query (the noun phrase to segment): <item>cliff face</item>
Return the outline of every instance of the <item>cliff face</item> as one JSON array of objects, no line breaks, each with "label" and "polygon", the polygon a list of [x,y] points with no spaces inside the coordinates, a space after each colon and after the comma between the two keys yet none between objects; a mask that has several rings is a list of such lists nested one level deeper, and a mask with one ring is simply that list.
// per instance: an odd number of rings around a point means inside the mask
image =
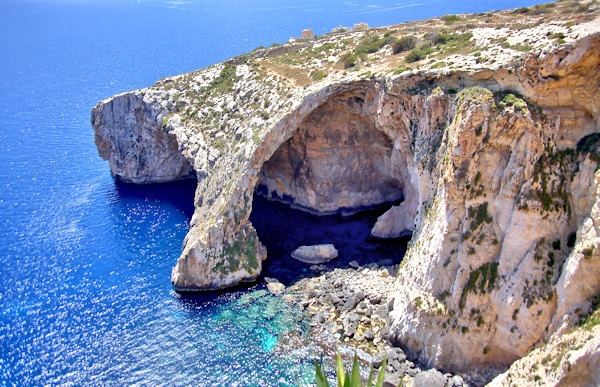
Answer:
[{"label": "cliff face", "polygon": [[[432,366],[451,366],[458,371],[484,365],[509,364],[526,354],[534,344],[559,328],[565,321],[578,319],[576,311],[586,310],[588,300],[600,291],[600,269],[594,261],[599,255],[596,211],[600,173],[583,144],[587,140],[598,139],[598,105],[594,98],[598,85],[598,58],[594,51],[599,39],[593,38],[572,49],[558,51],[549,56],[530,56],[511,73],[498,70],[494,75],[503,81],[502,87],[522,91],[524,99],[505,97],[500,101],[489,90],[476,86],[459,91],[446,112],[447,122],[433,169],[420,162],[418,175],[424,177],[421,181],[421,203],[411,247],[401,265],[396,289],[391,331],[397,341],[408,345],[420,359]],[[430,130],[427,124],[417,128],[417,140],[420,130]],[[550,72],[551,77],[541,77],[542,69]],[[562,58],[559,75],[556,57]],[[565,101],[560,100],[563,94],[569,94]],[[427,100],[445,97],[432,95]],[[538,101],[536,105],[524,101]]]},{"label": "cliff face", "polygon": [[193,176],[194,170],[188,161],[178,149],[178,144],[175,138],[165,131],[157,120],[158,115],[165,113],[168,107],[162,107],[152,104],[152,94],[147,92],[135,92],[114,97],[100,103],[98,107],[93,114],[93,123],[95,130],[95,143],[101,157],[109,161],[111,173],[116,177],[127,182],[138,183],[160,183]]},{"label": "cliff face", "polygon": [[[111,172],[123,180],[139,183],[171,180],[195,174],[198,180],[192,224],[171,279],[176,290],[211,290],[257,278],[267,253],[249,220],[253,193],[258,186],[269,196],[290,201],[302,208],[321,213],[354,208],[405,198],[380,218],[371,233],[382,238],[412,232],[412,241],[399,269],[390,316],[390,337],[426,364],[456,371],[504,367],[526,354],[537,342],[555,339],[589,312],[594,297],[600,294],[600,156],[600,43],[599,22],[588,15],[588,22],[565,28],[565,22],[532,22],[531,31],[540,31],[539,49],[524,54],[509,47],[519,32],[505,31],[509,45],[491,63],[481,63],[482,55],[496,55],[488,45],[491,32],[477,26],[470,37],[465,31],[448,40],[466,40],[474,47],[451,56],[438,44],[444,62],[422,61],[417,68],[398,67],[398,56],[388,48],[363,57],[362,72],[333,68],[329,74],[315,73],[321,54],[344,61],[367,40],[373,42],[373,32],[356,32],[255,52],[200,71],[160,81],[151,88],[123,94],[99,103],[91,113],[99,155],[109,160]],[[545,38],[559,30],[567,44],[555,46]],[[441,21],[433,20],[421,26],[426,31]],[[398,25],[386,36],[404,34]],[[297,53],[314,56],[298,62]],[[341,42],[354,41],[354,51]],[[461,67],[448,64],[461,60]]]}]

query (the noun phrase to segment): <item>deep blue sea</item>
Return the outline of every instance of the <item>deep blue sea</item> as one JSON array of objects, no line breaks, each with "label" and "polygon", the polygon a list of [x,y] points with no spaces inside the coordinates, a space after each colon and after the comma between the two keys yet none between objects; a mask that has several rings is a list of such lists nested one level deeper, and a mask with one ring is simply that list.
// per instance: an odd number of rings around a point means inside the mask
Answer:
[{"label": "deep blue sea", "polygon": [[[319,35],[341,25],[350,26],[363,21],[374,27],[449,13],[474,12],[529,5],[536,2],[520,0],[346,0],[170,0],[105,1],[67,0],[0,1],[0,385],[120,385],[281,386],[311,385],[313,378],[312,357],[306,350],[278,350],[278,339],[292,331],[301,336],[306,329],[301,315],[259,287],[227,293],[183,296],[173,292],[169,280],[171,268],[176,263],[192,212],[193,182],[138,187],[114,182],[106,163],[98,157],[89,120],[90,110],[99,100],[121,92],[150,85],[161,78],[207,66],[258,47],[284,42],[309,27]],[[368,256],[374,252],[368,249],[357,252]],[[338,235],[356,238],[346,230]],[[264,237],[278,242],[276,234]]]}]

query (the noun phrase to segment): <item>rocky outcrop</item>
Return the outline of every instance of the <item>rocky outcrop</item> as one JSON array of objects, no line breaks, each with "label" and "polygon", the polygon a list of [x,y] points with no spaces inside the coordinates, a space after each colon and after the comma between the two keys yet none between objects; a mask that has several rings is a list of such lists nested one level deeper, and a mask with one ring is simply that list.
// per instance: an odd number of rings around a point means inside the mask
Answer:
[{"label": "rocky outcrop", "polygon": [[[569,4],[557,3],[551,22],[544,15],[530,20],[530,30],[503,28],[515,13],[503,13],[496,30],[473,15],[472,22],[441,40],[426,32],[418,37],[432,54],[413,68],[405,53],[394,54],[391,47],[363,55],[356,54],[363,43],[376,44],[372,34],[398,37],[415,30],[413,26],[399,26],[381,31],[354,31],[342,36],[327,36],[294,50],[261,50],[203,70],[160,81],[151,88],[123,94],[98,103],[91,116],[100,155],[109,160],[112,174],[126,181],[141,183],[177,179],[194,173],[198,180],[194,215],[171,279],[177,291],[217,289],[257,278],[267,253],[249,219],[254,191],[260,186],[266,195],[316,213],[327,213],[404,199],[380,218],[371,233],[378,237],[393,237],[411,232],[413,236],[390,293],[389,337],[420,363],[455,372],[479,370],[490,377],[528,353],[534,345],[560,336],[591,311],[593,298],[600,293],[600,174],[598,170],[600,135],[600,56],[600,25],[597,8],[593,3],[582,17],[564,10]],[[536,34],[527,53],[519,52],[520,35]],[[444,23],[431,19],[420,26],[428,32]],[[340,63],[323,72],[320,67],[338,58]],[[362,67],[360,72],[340,68],[347,66]],[[362,64],[350,63],[353,54]],[[502,50],[494,50],[503,38]]]},{"label": "rocky outcrop", "polygon": [[562,335],[556,335],[545,345],[534,350],[525,357],[513,363],[507,371],[497,377],[489,385],[495,387],[501,386],[528,385],[536,383],[542,385],[581,386],[600,386],[600,335],[599,316],[597,312],[579,328]]},{"label": "rocky outcrop", "polygon": [[404,202],[399,205],[391,208],[378,218],[371,232],[372,235],[379,238],[394,238],[409,235],[413,232],[414,220],[409,217],[404,215],[409,209],[406,202]]},{"label": "rocky outcrop", "polygon": [[273,278],[265,277],[265,281],[267,284],[267,290],[273,295],[282,295],[285,290],[285,285],[281,284],[277,279]]},{"label": "rocky outcrop", "polygon": [[95,129],[95,143],[101,157],[109,161],[110,170],[115,177],[127,182],[136,183],[155,183],[166,182],[194,176],[194,169],[178,148],[178,144],[175,138],[165,131],[161,125],[160,118],[167,111],[167,107],[158,106],[152,103],[155,96],[149,92],[132,92],[113,97],[98,104],[92,112],[92,124]]},{"label": "rocky outcrop", "polygon": [[[471,370],[476,367],[507,365],[526,354],[535,343],[543,339],[565,319],[576,318],[574,311],[587,309],[587,301],[600,291],[597,264],[583,258],[582,249],[587,246],[590,257],[598,255],[599,235],[592,228],[598,181],[597,162],[593,162],[581,145],[590,134],[597,140],[598,124],[598,106],[590,96],[597,93],[598,59],[589,49],[598,43],[597,36],[553,54],[562,58],[562,66],[556,67],[557,59],[552,55],[529,56],[512,72],[496,71],[503,84],[524,93],[523,99],[505,96],[500,101],[487,89],[476,86],[459,91],[437,154],[438,163],[430,169],[422,165],[419,172],[429,184],[421,189],[423,206],[417,219],[413,240],[400,268],[391,321],[395,339],[413,350],[413,355],[430,366],[449,367],[454,370]],[[585,284],[573,282],[571,268],[587,279]],[[566,105],[559,99],[565,89],[573,96]],[[542,69],[549,70],[553,65],[555,77],[541,77]],[[430,130],[430,124],[417,127],[417,132]],[[535,106],[527,100],[544,104]],[[578,266],[584,260],[586,268]]]}]

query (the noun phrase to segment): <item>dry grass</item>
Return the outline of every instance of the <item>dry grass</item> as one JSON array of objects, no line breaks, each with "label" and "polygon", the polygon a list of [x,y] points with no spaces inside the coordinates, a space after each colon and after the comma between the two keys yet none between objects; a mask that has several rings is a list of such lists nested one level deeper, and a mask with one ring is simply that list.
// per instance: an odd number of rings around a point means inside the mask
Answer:
[{"label": "dry grass", "polygon": [[[287,43],[277,48],[282,54],[268,55],[260,60],[260,64],[269,71],[287,79],[298,87],[305,87],[322,79],[310,75],[318,71],[325,73],[329,79],[353,72],[371,75],[397,72],[401,69],[418,67],[431,69],[458,68],[466,69],[505,63],[531,50],[542,49],[571,41],[578,37],[572,27],[599,17],[600,7],[596,1],[561,1],[512,10],[488,12],[470,15],[449,15],[385,27],[374,28],[367,31],[351,31],[324,35],[304,43],[303,48],[287,50],[280,48],[298,43]],[[399,38],[413,34],[421,45],[430,41],[437,42],[421,51],[420,56],[410,52],[394,54],[388,44],[371,53],[360,52],[350,63],[343,63],[344,59],[360,50],[366,39],[373,36]],[[435,40],[434,36],[464,36],[469,33],[473,34],[471,39]],[[414,62],[410,65],[407,56]]]}]

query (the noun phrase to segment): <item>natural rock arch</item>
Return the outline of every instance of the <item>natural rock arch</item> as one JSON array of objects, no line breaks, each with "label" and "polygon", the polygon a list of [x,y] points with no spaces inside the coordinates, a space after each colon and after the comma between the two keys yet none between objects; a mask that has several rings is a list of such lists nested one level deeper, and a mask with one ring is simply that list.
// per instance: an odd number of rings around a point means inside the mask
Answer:
[{"label": "natural rock arch", "polygon": [[321,214],[358,209],[387,202],[397,201],[403,198],[401,183],[395,175],[392,167],[393,141],[376,127],[373,118],[368,112],[363,111],[365,93],[345,93],[333,97],[310,113],[296,130],[291,138],[282,144],[268,161],[264,163],[260,172],[258,184],[269,198],[282,199],[290,202],[296,207]]},{"label": "natural rock arch", "polygon": [[[328,89],[326,96],[319,96],[321,104],[313,105],[307,101],[312,110],[303,113],[302,118],[282,128],[279,143],[267,159],[264,153],[259,158],[266,159],[259,167],[259,172],[255,187],[262,194],[269,198],[291,203],[293,207],[319,214],[349,213],[376,205],[404,200],[399,206],[393,206],[374,227],[373,235],[384,238],[405,235],[412,232],[419,201],[417,188],[414,184],[412,161],[414,157],[410,147],[397,139],[407,137],[410,128],[397,120],[393,125],[387,116],[383,121],[379,118],[385,114],[386,106],[396,101],[385,93],[381,93],[382,85],[378,82],[356,82],[352,84],[344,84],[340,90]],[[405,132],[407,136],[398,136],[398,132]],[[302,105],[297,111],[303,111]]]}]

